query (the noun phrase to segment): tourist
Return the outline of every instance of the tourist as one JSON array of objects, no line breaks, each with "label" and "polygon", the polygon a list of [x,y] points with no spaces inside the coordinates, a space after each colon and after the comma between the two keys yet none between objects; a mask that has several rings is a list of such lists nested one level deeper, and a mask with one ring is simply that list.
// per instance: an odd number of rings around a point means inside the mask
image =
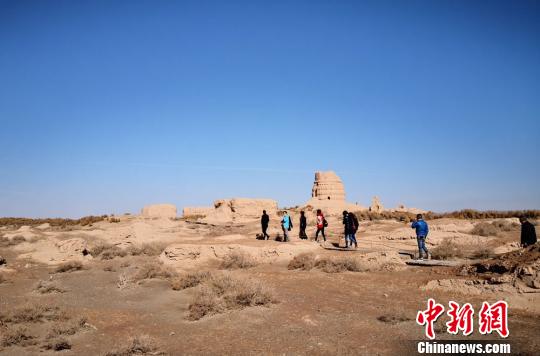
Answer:
[{"label": "tourist", "polygon": [[300,230],[299,235],[300,239],[306,239],[308,238],[306,232],[307,224],[307,220],[305,216],[305,212],[301,210],[300,215],[300,222],[299,227],[300,225]]},{"label": "tourist", "polygon": [[416,220],[412,222],[411,228],[416,229],[416,233],[418,246],[419,250],[419,259],[422,260],[423,258],[423,252],[425,252],[427,260],[429,257],[429,253],[425,244],[426,239],[429,231],[428,225],[423,219],[422,214],[417,214]]},{"label": "tourist", "polygon": [[[351,233],[351,229],[350,222],[348,217],[348,213],[347,211],[343,211],[342,216],[343,214],[342,223],[344,226],[345,245],[345,249],[349,247],[349,237]],[[352,240],[351,243],[352,245]]]},{"label": "tourist", "polygon": [[289,240],[288,232],[291,231],[293,226],[292,221],[290,217],[287,212],[286,210],[281,221],[282,230],[283,230],[284,237],[283,241],[286,242],[290,241]]},{"label": "tourist", "polygon": [[348,215],[349,223],[351,230],[349,237],[350,245],[350,247],[352,247],[352,243],[354,243],[356,249],[358,246],[356,238],[356,233],[359,227],[359,223],[357,218],[355,214],[349,211]]},{"label": "tourist", "polygon": [[322,233],[322,235],[325,242],[326,240],[324,228],[328,226],[328,224],[321,210],[319,208],[317,211],[317,221],[316,219],[317,228],[316,232],[315,241],[318,242],[318,237],[319,233]]},{"label": "tourist", "polygon": [[266,210],[263,210],[263,214],[261,217],[261,224],[263,236],[262,236],[264,240],[267,240],[271,237],[267,234],[267,231],[269,223],[269,217],[266,212]]},{"label": "tourist", "polygon": [[534,225],[528,221],[527,217],[523,216],[522,215],[519,219],[521,224],[521,245],[522,247],[526,247],[534,244],[537,242],[537,238]]}]

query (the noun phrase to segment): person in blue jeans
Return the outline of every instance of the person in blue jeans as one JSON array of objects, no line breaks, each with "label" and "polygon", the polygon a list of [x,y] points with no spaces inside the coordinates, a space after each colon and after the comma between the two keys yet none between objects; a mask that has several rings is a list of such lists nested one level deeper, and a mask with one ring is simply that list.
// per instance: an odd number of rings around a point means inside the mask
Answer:
[{"label": "person in blue jeans", "polygon": [[287,212],[286,210],[281,221],[282,230],[283,230],[284,237],[283,241],[286,242],[290,241],[289,240],[289,230],[290,232],[293,226],[292,221],[290,217]]},{"label": "person in blue jeans", "polygon": [[429,258],[428,250],[425,244],[425,241],[427,237],[429,230],[428,224],[423,220],[422,214],[417,214],[417,220],[412,223],[411,228],[416,230],[417,241],[419,250],[419,259],[423,259],[423,252],[425,252],[427,258]]}]

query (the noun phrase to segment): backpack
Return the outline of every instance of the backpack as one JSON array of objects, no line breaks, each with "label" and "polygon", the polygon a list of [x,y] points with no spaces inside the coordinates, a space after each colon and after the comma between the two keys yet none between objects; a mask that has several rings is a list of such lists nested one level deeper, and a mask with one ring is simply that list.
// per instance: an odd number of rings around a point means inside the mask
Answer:
[{"label": "backpack", "polygon": [[324,217],[323,220],[323,225],[324,227],[328,227],[328,223],[326,219]]},{"label": "backpack", "polygon": [[358,229],[359,225],[359,223],[357,218],[354,213],[349,213],[350,216],[353,222],[352,230],[353,229],[355,232]]}]

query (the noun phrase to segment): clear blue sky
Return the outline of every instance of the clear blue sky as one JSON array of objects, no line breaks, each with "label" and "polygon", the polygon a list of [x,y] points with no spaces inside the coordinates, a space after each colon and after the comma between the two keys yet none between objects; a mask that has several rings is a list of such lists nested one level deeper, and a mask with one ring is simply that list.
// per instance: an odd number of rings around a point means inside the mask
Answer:
[{"label": "clear blue sky", "polygon": [[465,208],[492,209],[540,208],[540,1],[146,1],[0,1],[0,216],[71,217],[93,214],[136,212],[147,203],[171,202],[178,206],[210,204],[214,199],[239,196],[275,198],[283,206],[301,204],[309,198],[315,170],[335,170],[344,180],[349,200],[367,205],[373,195],[379,195],[385,207],[400,204],[441,211]]}]

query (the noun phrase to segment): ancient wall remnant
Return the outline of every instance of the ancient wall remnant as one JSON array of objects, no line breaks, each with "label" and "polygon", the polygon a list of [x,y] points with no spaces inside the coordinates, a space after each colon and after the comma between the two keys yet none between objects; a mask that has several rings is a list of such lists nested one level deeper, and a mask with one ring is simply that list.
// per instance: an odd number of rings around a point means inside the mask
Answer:
[{"label": "ancient wall remnant", "polygon": [[142,217],[161,218],[175,218],[177,214],[177,209],[175,205],[169,204],[157,204],[145,206],[142,210]]},{"label": "ancient wall remnant", "polygon": [[345,193],[344,186],[341,180],[334,171],[329,171],[325,172],[315,172],[315,179],[312,190],[312,198],[320,200],[330,200],[345,201]]},{"label": "ancient wall remnant", "polygon": [[372,212],[377,213],[381,213],[384,209],[384,208],[379,199],[376,195],[372,198],[372,202],[370,208],[369,206],[369,211]]}]

